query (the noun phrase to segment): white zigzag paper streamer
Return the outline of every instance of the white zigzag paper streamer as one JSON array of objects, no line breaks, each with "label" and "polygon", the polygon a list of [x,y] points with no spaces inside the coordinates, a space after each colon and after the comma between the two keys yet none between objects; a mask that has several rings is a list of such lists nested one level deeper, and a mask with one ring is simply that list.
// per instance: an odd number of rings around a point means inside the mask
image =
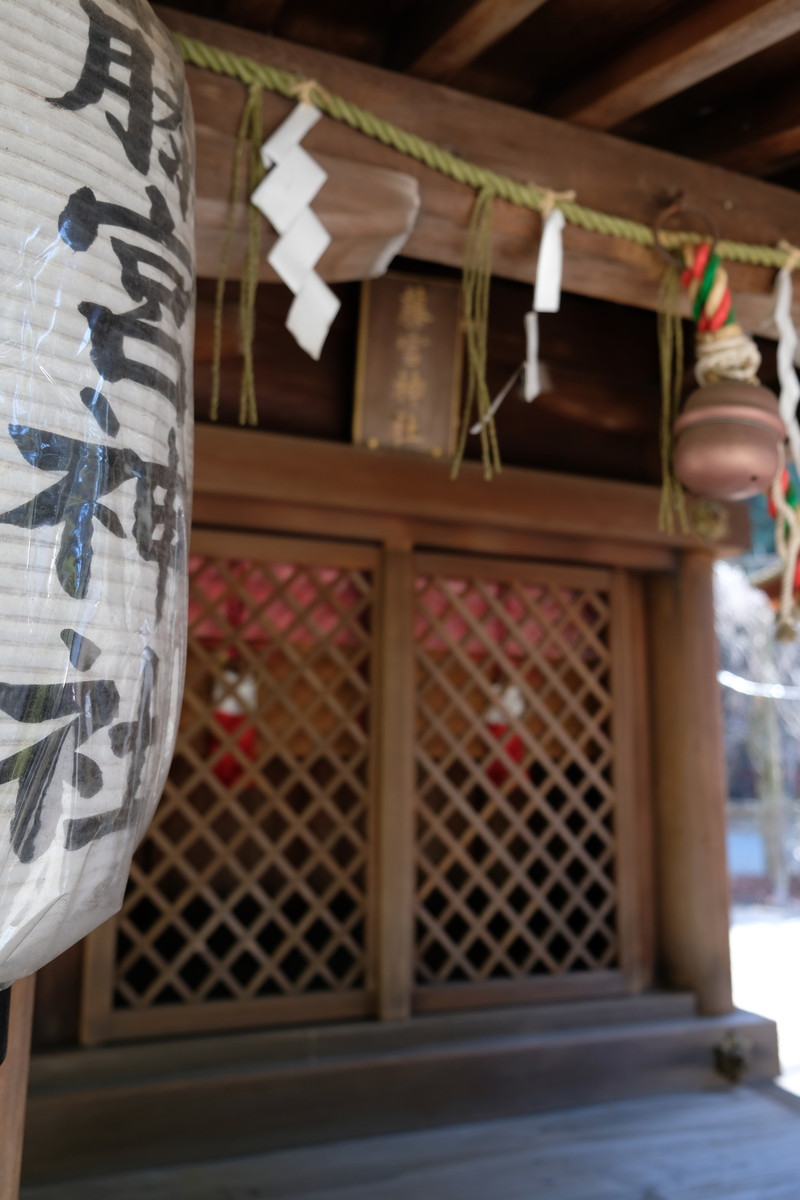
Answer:
[{"label": "white zigzag paper streamer", "polygon": [[792,460],[800,471],[800,428],[797,417],[797,409],[800,398],[800,382],[793,362],[798,344],[798,337],[792,319],[792,279],[790,271],[784,268],[778,272],[775,285],[775,297],[774,320],[779,333],[777,364],[780,387],[780,413],[787,431]]},{"label": "white zigzag paper streamer", "polygon": [[299,143],[323,115],[315,106],[301,101],[289,116],[264,144],[261,150],[261,159],[268,173],[252,194],[251,201],[262,213],[280,236],[268,255],[269,264],[295,295],[285,324],[300,346],[315,360],[319,359],[330,327],[340,308],[340,301],[315,271],[316,265],[331,242],[330,234],[309,207],[329,176]]}]

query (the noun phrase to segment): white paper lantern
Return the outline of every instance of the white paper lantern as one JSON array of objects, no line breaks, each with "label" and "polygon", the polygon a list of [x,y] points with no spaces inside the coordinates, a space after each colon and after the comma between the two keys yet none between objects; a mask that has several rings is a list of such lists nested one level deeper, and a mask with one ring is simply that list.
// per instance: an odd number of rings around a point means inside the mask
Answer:
[{"label": "white paper lantern", "polygon": [[186,630],[186,553],[191,470],[193,303],[193,135],[180,52],[145,0],[4,0],[0,45],[0,779],[0,986],[34,971],[116,911],[121,903],[130,860],[162,790],[173,747],[183,682]]}]

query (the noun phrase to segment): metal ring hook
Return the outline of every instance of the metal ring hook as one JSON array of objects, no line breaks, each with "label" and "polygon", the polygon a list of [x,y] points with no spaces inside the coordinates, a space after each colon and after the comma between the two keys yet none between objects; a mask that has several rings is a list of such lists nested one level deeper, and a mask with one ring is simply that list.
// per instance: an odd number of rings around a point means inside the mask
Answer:
[{"label": "metal ring hook", "polygon": [[717,227],[713,218],[707,210],[699,206],[684,204],[681,200],[677,200],[662,210],[655,222],[653,228],[655,248],[664,261],[671,267],[676,266],[682,270],[685,265],[682,258],[662,244],[660,236],[667,221],[678,215],[691,214],[701,217],[708,227],[711,237],[711,248],[710,255],[714,254],[719,238]]}]

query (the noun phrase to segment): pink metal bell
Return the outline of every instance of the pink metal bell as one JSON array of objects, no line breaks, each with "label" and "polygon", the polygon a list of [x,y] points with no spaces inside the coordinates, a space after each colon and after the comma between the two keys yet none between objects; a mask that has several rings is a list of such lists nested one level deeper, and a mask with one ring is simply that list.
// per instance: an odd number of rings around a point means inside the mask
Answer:
[{"label": "pink metal bell", "polygon": [[723,379],[694,391],[689,397],[674,426],[673,468],[676,477],[691,492],[721,500],[742,500],[768,490],[778,469],[780,447],[786,435],[775,395],[760,385]]}]

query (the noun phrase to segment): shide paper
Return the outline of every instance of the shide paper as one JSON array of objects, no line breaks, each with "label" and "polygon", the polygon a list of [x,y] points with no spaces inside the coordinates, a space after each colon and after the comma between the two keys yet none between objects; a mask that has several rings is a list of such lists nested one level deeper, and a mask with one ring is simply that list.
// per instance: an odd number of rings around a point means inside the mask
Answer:
[{"label": "shide paper", "polygon": [[182,687],[186,631],[186,551],[191,462],[193,302],[193,141],[182,65],[177,47],[143,0],[4,0],[0,84],[0,528],[2,563],[0,590],[0,987],[34,971],[115,912],[121,903],[131,857],[161,793],[172,752]]},{"label": "shide paper", "polygon": [[280,235],[268,256],[268,262],[295,296],[285,324],[299,345],[315,360],[319,359],[330,328],[340,308],[340,301],[314,269],[331,242],[330,235],[309,207],[329,176],[299,143],[323,115],[312,105],[301,101],[261,148],[261,159],[268,173],[252,194],[251,200]]},{"label": "shide paper", "polygon": [[798,422],[797,410],[800,399],[800,383],[795,365],[795,357],[798,345],[798,338],[792,317],[792,282],[791,271],[784,267],[777,274],[775,285],[775,296],[774,319],[779,335],[777,355],[777,366],[780,389],[779,408],[787,433],[792,460],[796,468],[800,471],[800,426]]},{"label": "shide paper", "polygon": [[535,278],[533,307],[525,316],[526,354],[523,378],[524,399],[529,402],[533,400],[540,394],[542,387],[539,357],[539,338],[538,313],[557,313],[560,308],[563,265],[563,231],[565,224],[564,216],[558,208],[553,208],[544,219]]}]

